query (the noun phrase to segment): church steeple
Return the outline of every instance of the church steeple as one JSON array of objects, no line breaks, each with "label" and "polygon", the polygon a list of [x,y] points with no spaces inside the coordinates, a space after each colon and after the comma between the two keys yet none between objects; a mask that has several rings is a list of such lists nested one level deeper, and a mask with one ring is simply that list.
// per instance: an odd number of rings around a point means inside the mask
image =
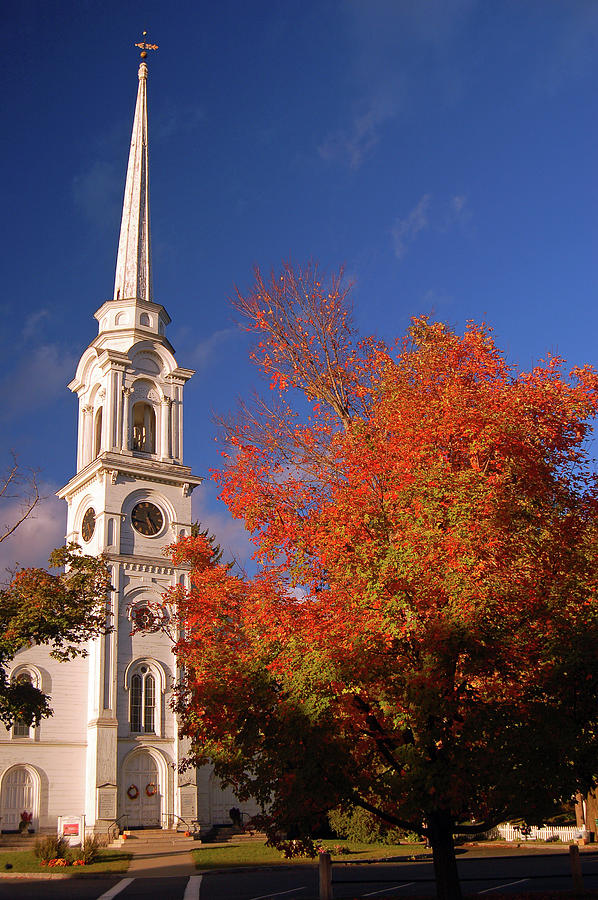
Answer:
[{"label": "church steeple", "polygon": [[114,294],[114,300],[133,299],[153,302],[150,229],[147,100],[147,63],[142,59],[138,72],[139,81],[135,114],[132,132],[125,189],[117,261]]}]

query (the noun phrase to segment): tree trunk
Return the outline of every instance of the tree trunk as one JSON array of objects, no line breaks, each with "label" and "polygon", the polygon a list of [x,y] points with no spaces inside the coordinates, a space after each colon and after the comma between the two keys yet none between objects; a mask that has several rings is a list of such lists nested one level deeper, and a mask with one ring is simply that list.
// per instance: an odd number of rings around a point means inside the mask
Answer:
[{"label": "tree trunk", "polygon": [[439,900],[461,900],[462,896],[455,855],[455,850],[453,836],[453,824],[449,815],[439,813],[429,817],[428,822],[428,836],[433,852],[433,859],[436,884],[436,895]]}]

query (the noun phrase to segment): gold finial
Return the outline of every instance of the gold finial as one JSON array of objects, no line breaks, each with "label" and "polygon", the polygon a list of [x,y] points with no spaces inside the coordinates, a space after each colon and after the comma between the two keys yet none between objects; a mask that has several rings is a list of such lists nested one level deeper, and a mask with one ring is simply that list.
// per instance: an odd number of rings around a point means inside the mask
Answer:
[{"label": "gold finial", "polygon": [[141,49],[140,58],[144,60],[147,56],[147,50],[158,50],[158,45],[146,43],[145,39],[147,35],[147,31],[143,31],[142,35],[144,39],[141,43],[136,43],[135,46]]}]

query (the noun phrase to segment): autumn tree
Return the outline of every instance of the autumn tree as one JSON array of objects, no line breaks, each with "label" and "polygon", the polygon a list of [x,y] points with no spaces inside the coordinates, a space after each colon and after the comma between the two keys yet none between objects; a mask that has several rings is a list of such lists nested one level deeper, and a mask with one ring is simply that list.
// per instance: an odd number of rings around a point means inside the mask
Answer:
[{"label": "autumn tree", "polygon": [[305,831],[337,805],[367,809],[388,824],[418,832],[431,840],[439,897],[460,897],[452,835],[478,832],[512,816],[541,821],[554,803],[571,797],[579,784],[590,783],[597,749],[598,613],[596,594],[597,486],[587,449],[592,419],[598,411],[598,380],[590,367],[564,374],[562,360],[551,356],[526,373],[515,370],[498,350],[488,327],[469,323],[463,336],[425,318],[414,320],[406,336],[391,347],[373,339],[357,340],[341,275],[324,283],[314,265],[300,271],[287,266],[267,280],[257,271],[254,289],[235,302],[258,341],[253,357],[269,381],[268,399],[255,397],[225,429],[224,468],[215,474],[230,510],[252,531],[260,572],[253,578],[240,578],[212,558],[210,545],[200,536],[186,538],[174,549],[175,561],[191,566],[191,589],[176,588],[166,599],[182,634],[176,649],[185,673],[177,703],[195,762],[214,761],[218,776],[267,805],[272,829]]},{"label": "autumn tree", "polygon": [[9,665],[18,652],[35,644],[50,645],[53,658],[64,661],[86,653],[85,642],[111,627],[106,618],[106,596],[110,586],[108,569],[103,558],[81,555],[75,545],[54,550],[49,561],[51,568],[66,567],[66,572],[55,574],[39,568],[26,568],[17,572],[7,587],[0,591],[0,719],[8,728],[16,718],[28,724],[38,723],[41,718],[51,714],[48,695],[28,682],[11,681],[8,672]]}]

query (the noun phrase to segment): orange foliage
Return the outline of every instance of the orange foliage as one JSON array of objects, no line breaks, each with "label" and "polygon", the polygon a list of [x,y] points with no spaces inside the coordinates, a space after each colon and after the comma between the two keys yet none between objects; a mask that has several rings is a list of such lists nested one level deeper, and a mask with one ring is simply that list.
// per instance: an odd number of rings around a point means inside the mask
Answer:
[{"label": "orange foliage", "polygon": [[308,821],[340,801],[361,805],[393,824],[428,833],[436,849],[472,818],[494,822],[509,815],[540,816],[553,800],[570,796],[577,782],[593,776],[598,672],[594,643],[598,636],[596,543],[598,496],[587,442],[598,407],[598,377],[589,366],[564,375],[562,360],[550,356],[527,374],[516,371],[495,346],[490,327],[469,323],[463,336],[421,317],[393,348],[372,339],[356,341],[340,275],[325,288],[315,266],[299,273],[286,265],[280,277],[257,278],[254,291],[235,301],[260,339],[254,357],[269,381],[273,400],[246,406],[243,420],[226,426],[226,464],[216,475],[229,508],[252,532],[261,573],[254,579],[235,577],[226,567],[208,565],[207,549],[187,538],[175,553],[192,568],[192,589],[175,597],[183,636],[176,649],[189,671],[178,702],[196,759],[214,758],[218,771],[246,792],[269,801],[272,820],[279,826]]}]

